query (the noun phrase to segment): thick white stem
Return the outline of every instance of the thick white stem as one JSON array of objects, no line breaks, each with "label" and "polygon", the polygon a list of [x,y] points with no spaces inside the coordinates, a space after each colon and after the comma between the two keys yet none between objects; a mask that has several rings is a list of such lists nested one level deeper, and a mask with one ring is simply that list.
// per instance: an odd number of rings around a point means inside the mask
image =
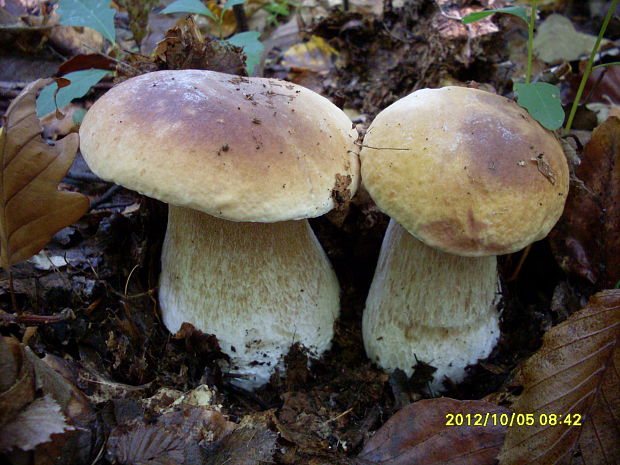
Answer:
[{"label": "thick white stem", "polygon": [[306,220],[271,223],[251,223],[231,222],[185,208],[170,206],[167,232],[163,248],[159,295],[163,321],[170,332],[175,332],[187,321],[203,332],[217,335],[222,351],[231,357],[231,371],[242,373],[248,381],[240,383],[249,389],[265,384],[293,343],[299,342],[314,356],[319,356],[330,346],[334,322],[339,312],[339,285],[330,263]]},{"label": "thick white stem", "polygon": [[395,221],[391,220],[384,239],[363,317],[364,343],[368,357],[389,372],[399,367],[409,376],[417,359],[437,367],[432,388],[439,389],[445,376],[457,382],[463,378],[465,367],[488,355],[496,344],[499,334],[497,304],[498,276],[495,256],[478,258],[464,257],[448,254],[427,246],[412,236]]}]

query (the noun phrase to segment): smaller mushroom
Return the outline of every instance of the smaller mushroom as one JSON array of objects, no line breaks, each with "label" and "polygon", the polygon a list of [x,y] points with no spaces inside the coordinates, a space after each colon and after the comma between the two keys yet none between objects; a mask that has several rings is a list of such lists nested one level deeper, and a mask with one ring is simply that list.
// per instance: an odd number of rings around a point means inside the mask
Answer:
[{"label": "smaller mushroom", "polygon": [[553,134],[543,128],[522,108],[507,98],[471,88],[446,87],[419,90],[399,100],[378,114],[368,129],[360,156],[364,185],[380,209],[392,217],[385,236],[363,317],[364,344],[369,357],[387,370],[402,369],[410,376],[418,360],[437,367],[432,387],[440,390],[445,376],[457,382],[464,377],[466,366],[488,356],[499,336],[497,255],[512,253],[546,236],[561,215],[568,191],[568,167],[561,145]]}]

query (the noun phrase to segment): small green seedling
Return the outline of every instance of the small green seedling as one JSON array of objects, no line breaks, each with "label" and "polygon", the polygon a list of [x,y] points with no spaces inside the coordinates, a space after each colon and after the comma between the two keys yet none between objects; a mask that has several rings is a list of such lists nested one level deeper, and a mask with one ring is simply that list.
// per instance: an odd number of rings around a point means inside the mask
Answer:
[{"label": "small green seedling", "polygon": [[260,61],[260,55],[264,48],[263,44],[258,40],[260,33],[256,31],[249,31],[238,33],[226,39],[222,39],[222,30],[224,14],[234,6],[243,4],[247,0],[227,0],[221,10],[220,14],[216,15],[199,0],[176,0],[163,10],[162,9],[161,14],[183,13],[198,14],[208,17],[217,24],[219,32],[220,40],[231,43],[236,46],[242,47],[246,56],[246,71],[251,75],[255,67]]},{"label": "small green seedling", "polygon": [[277,24],[281,18],[287,17],[291,12],[290,8],[299,6],[299,3],[289,0],[272,0],[267,4],[263,8],[269,15],[267,19],[267,24]]},{"label": "small green seedling", "polygon": [[[506,13],[514,15],[525,21],[528,26],[528,57],[525,83],[516,83],[514,89],[517,96],[517,103],[528,110],[533,117],[546,128],[550,130],[555,130],[561,127],[565,117],[557,87],[547,83],[531,82],[533,55],[533,39],[536,16],[537,1],[533,0],[529,16],[525,7],[509,7],[493,10],[486,10],[468,15],[462,19],[462,24],[469,24],[478,21],[495,13]],[[597,40],[590,56],[568,118],[565,128],[564,133],[568,135],[586,83],[592,70],[604,66],[614,65],[619,63],[610,63],[592,68],[594,60],[599,50],[601,41],[619,0],[613,0],[599,33]]]},{"label": "small green seedling", "polygon": [[[116,39],[114,23],[115,10],[109,7],[109,0],[60,0],[58,4],[58,12],[60,19],[60,24],[64,25],[82,27],[89,27],[101,33],[104,38],[114,44]],[[111,71],[94,68],[70,73],[64,77],[72,82],[58,90],[58,83],[52,83],[43,89],[36,101],[37,116],[42,117],[69,103],[75,99],[83,96]]]},{"label": "small green seedling", "polygon": [[[116,38],[114,24],[115,10],[109,6],[109,0],[58,0],[58,13],[60,17],[60,24],[69,26],[88,27],[96,30],[111,43],[116,47]],[[38,118],[44,116],[69,103],[75,99],[82,97],[96,84],[111,72],[107,70],[92,68],[85,70],[72,72],[63,77],[71,82],[58,90],[58,83],[53,83],[43,89],[36,101]],[[242,47],[246,56],[246,70],[250,75],[259,62],[264,46],[258,39],[261,33],[255,31],[250,31],[236,34],[225,40],[238,47]],[[203,4],[198,0],[177,0],[167,7],[161,13],[172,13],[179,12],[203,14],[217,23],[221,29],[224,13],[235,5],[243,4],[246,0],[227,0],[219,17],[215,15]]]},{"label": "small green seedling", "polygon": [[543,83],[531,83],[533,55],[533,39],[536,14],[536,2],[533,2],[529,17],[524,7],[510,7],[493,10],[486,10],[468,15],[462,19],[462,24],[468,24],[482,19],[494,13],[507,13],[519,17],[528,25],[528,57],[525,83],[519,83],[515,85],[514,90],[517,96],[517,103],[528,110],[533,117],[542,125],[549,130],[555,130],[561,127],[564,120],[564,112],[562,107],[558,89],[554,85]]}]

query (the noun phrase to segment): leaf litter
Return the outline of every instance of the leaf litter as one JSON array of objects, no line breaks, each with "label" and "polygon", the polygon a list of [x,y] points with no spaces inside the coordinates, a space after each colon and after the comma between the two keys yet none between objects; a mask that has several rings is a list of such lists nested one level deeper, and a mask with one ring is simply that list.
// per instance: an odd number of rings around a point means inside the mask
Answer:
[{"label": "leaf litter", "polygon": [[[597,294],[591,298],[587,306],[547,332],[544,337],[542,347],[517,370],[511,386],[520,386],[523,390],[509,406],[517,413],[533,414],[535,420],[533,425],[512,426],[508,432],[500,458],[502,464],[541,463],[555,463],[567,456],[577,443],[581,444],[580,437],[584,433],[595,440],[587,445],[585,463],[618,463],[617,434],[619,429],[620,407],[618,392],[618,347],[620,339],[620,290],[608,290]],[[553,415],[562,416],[571,415],[567,420],[553,420]]]},{"label": "leaf litter", "polygon": [[[202,460],[206,463],[367,463],[371,453],[383,453],[382,464],[409,457],[427,457],[420,463],[444,463],[458,450],[439,447],[429,451],[415,437],[430,435],[437,441],[446,441],[456,433],[459,452],[481,452],[480,438],[487,434],[488,454],[479,460],[493,461],[507,428],[487,430],[441,425],[445,413],[505,412],[505,408],[478,401],[439,399],[412,403],[390,420],[403,404],[423,397],[424,378],[396,381],[367,362],[363,352],[359,320],[387,219],[363,192],[351,200],[346,212],[337,218],[312,219],[312,225],[332,260],[343,289],[342,313],[332,351],[309,369],[304,351],[289,353],[286,380],[276,377],[265,390],[252,394],[237,390],[228,382],[233,374],[220,371],[216,338],[188,326],[173,338],[161,327],[155,301],[159,253],[166,217],[161,205],[121,190],[111,198],[110,207],[92,212],[73,226],[72,240],[59,239],[50,244],[51,256],[80,256],[61,269],[35,270],[28,262],[14,266],[19,303],[37,313],[56,314],[68,307],[74,316],[60,322],[28,328],[22,324],[1,327],[3,334],[17,335],[62,374],[68,386],[87,395],[86,402],[99,413],[101,424],[89,427],[95,446],[86,448],[89,458],[71,458],[62,463],[92,463],[100,450],[104,450],[101,462],[138,463],[183,463],[187,460]],[[352,12],[333,11],[315,23],[313,33],[338,52],[322,70],[324,92],[339,97],[358,113],[360,121],[370,121],[377,111],[417,85],[432,86],[474,79],[492,83],[501,93],[512,87],[503,69],[495,64],[506,58],[491,27],[494,20],[473,36],[433,7],[435,2],[419,2],[402,10],[386,7],[381,17]],[[449,390],[450,395],[468,400],[495,391],[508,376],[511,368],[535,349],[539,336],[571,312],[566,309],[550,310],[556,287],[583,300],[592,288],[570,282],[555,269],[545,244],[534,247],[517,282],[507,284],[503,345],[490,360],[472,370],[472,380]],[[159,49],[160,58],[131,56],[125,69],[140,72],[169,67],[184,67],[193,50],[205,50],[189,23],[181,23]],[[590,412],[591,426],[584,426],[578,443],[580,453],[599,458],[589,448],[609,449],[599,431],[614,432],[614,424],[599,413],[610,407],[595,396]],[[611,375],[601,381],[601,392],[613,393],[618,383]],[[449,2],[450,15],[468,11],[468,1]],[[547,274],[539,285],[531,271],[542,263]],[[265,69],[272,74],[289,72],[268,60]],[[98,192],[92,184],[78,183],[81,192]],[[114,206],[126,201],[135,206],[131,212]],[[220,425],[236,425],[234,431],[220,434]],[[48,445],[66,448],[54,435]],[[512,265],[509,258],[501,263],[505,275]],[[190,391],[194,397],[209,401],[191,401],[182,394]],[[483,2],[485,7],[501,7],[500,2]],[[64,360],[51,357],[48,352],[63,354]],[[517,340],[527,340],[525,346],[514,346]],[[200,394],[191,389],[206,384]],[[112,440],[103,449],[102,439]],[[207,59],[201,66],[212,66]]]}]

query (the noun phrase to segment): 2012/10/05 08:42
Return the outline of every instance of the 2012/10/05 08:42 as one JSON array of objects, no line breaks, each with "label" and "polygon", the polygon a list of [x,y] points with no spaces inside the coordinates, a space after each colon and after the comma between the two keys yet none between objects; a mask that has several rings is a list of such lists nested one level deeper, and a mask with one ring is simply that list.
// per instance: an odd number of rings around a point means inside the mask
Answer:
[{"label": "2012/10/05 08:42", "polygon": [[459,413],[455,414],[450,413],[446,414],[446,426],[506,426],[510,427],[515,426],[556,426],[560,425],[577,426],[582,426],[582,415],[577,413],[564,415],[551,413],[548,414],[544,413],[537,414],[531,413],[520,413],[512,412],[511,414],[505,413],[500,414],[487,412],[486,414],[479,413],[475,414],[463,414]]}]

